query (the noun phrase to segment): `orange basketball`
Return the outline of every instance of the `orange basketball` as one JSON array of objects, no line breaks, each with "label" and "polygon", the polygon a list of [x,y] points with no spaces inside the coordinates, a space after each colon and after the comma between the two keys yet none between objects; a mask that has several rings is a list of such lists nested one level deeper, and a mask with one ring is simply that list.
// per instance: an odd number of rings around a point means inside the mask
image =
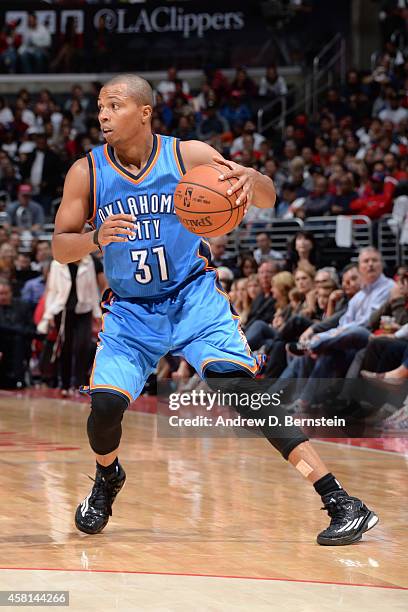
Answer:
[{"label": "orange basketball", "polygon": [[242,190],[228,196],[227,191],[238,179],[234,178],[220,181],[218,177],[228,171],[227,167],[213,163],[197,166],[186,173],[181,179],[176,188],[174,195],[175,212],[183,226],[192,233],[208,237],[212,237],[224,235],[230,232],[241,222],[244,215],[245,202],[237,205],[236,201]]}]

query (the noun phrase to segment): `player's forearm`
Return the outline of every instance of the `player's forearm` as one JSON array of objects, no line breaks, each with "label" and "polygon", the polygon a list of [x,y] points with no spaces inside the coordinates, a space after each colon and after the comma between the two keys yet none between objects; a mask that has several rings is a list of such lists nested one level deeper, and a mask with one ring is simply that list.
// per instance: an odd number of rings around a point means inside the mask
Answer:
[{"label": "player's forearm", "polygon": [[254,193],[253,200],[252,204],[260,208],[271,208],[274,206],[276,199],[276,193],[273,182],[269,177],[257,171],[256,171]]},{"label": "player's forearm", "polygon": [[54,234],[52,242],[52,249],[54,258],[60,263],[64,264],[78,261],[92,252],[98,250],[98,246],[93,241],[94,232],[80,233],[66,233]]}]

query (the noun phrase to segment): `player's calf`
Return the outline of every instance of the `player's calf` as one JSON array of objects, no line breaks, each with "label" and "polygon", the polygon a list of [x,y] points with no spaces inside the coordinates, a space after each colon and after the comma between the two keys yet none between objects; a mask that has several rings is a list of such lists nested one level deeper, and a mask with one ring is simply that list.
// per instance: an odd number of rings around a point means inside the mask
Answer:
[{"label": "player's calf", "polygon": [[[116,458],[109,466],[103,466],[97,463],[96,473],[92,490],[78,507],[75,516],[75,523],[78,529],[89,534],[95,534],[101,532],[107,524],[112,513],[112,505],[117,495],[124,485],[126,478],[126,474]],[[92,394],[91,411],[88,420],[87,428],[90,446],[97,455],[105,456],[116,451],[120,443],[122,431],[121,424],[124,412],[129,404],[123,397],[116,394],[107,392],[100,392]]]}]

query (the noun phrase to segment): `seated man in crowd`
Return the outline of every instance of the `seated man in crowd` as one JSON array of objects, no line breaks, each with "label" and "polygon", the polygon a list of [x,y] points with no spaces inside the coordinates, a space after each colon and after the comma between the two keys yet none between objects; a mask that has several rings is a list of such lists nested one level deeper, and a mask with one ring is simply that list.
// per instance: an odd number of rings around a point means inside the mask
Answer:
[{"label": "seated man in crowd", "polygon": [[272,249],[271,237],[265,232],[261,232],[256,235],[256,241],[257,247],[254,252],[254,257],[258,265],[267,260],[283,260],[284,258],[281,252]]},{"label": "seated man in crowd", "polygon": [[11,223],[12,226],[17,227],[35,232],[41,230],[44,223],[44,212],[42,206],[32,199],[32,188],[30,184],[21,184],[18,189],[18,197],[17,201],[11,203],[7,208],[7,212],[10,217]]},{"label": "seated man in crowd", "polygon": [[258,279],[261,290],[260,294],[256,297],[252,303],[245,329],[247,335],[252,325],[259,321],[259,320],[269,322],[272,320],[275,312],[275,301],[271,294],[272,277],[280,271],[279,262],[272,260],[263,262],[258,269]]}]

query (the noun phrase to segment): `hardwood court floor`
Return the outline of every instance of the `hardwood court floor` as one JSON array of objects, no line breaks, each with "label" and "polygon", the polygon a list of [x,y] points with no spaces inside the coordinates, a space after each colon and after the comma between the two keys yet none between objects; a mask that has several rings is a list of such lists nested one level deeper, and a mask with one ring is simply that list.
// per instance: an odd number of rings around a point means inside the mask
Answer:
[{"label": "hardwood court floor", "polygon": [[408,610],[407,455],[318,442],[319,452],[350,492],[359,494],[380,515],[380,524],[366,535],[361,543],[347,547],[319,547],[315,542],[316,534],[327,524],[327,515],[320,510],[320,501],[309,485],[260,438],[176,439],[158,437],[155,415],[132,412],[126,413],[121,458],[129,479],[114,505],[114,514],[103,534],[89,537],[76,531],[72,519],[77,504],[88,494],[91,483],[86,474],[94,475],[93,459],[89,450],[85,426],[89,408],[85,403],[9,395],[0,395],[0,590],[23,589],[70,590],[70,610],[285,610],[289,611],[346,610]]}]

